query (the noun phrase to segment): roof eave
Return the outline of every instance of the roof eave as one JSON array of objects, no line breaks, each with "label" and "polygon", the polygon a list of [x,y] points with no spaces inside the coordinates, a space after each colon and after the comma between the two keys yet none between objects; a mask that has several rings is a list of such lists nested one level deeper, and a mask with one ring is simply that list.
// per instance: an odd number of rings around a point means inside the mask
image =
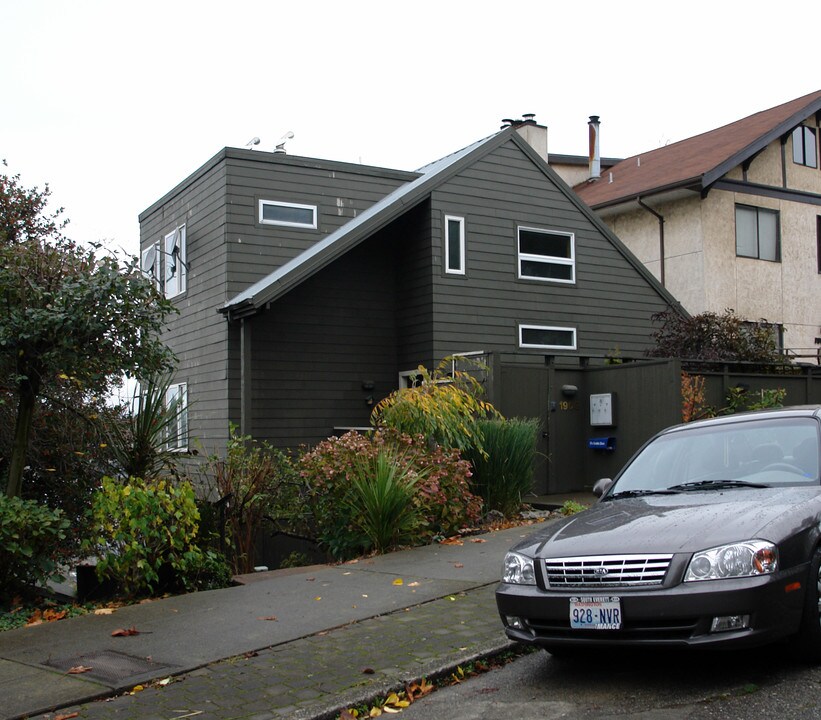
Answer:
[{"label": "roof eave", "polygon": [[[510,137],[516,137],[515,129],[509,128],[476,143],[476,147],[439,172],[430,173],[430,177],[420,176],[411,181],[420,183],[410,193],[404,194],[346,234],[341,236],[332,244],[309,255],[288,274],[273,281],[252,296],[244,298],[238,302],[230,301],[218,310],[230,320],[257,312],[331,263],[339,257],[420,203],[440,184],[500,145]],[[311,248],[302,254],[311,253]]]},{"label": "roof eave", "polygon": [[702,189],[708,188],[715,182],[736,167],[765,148],[774,140],[779,139],[787,133],[790,132],[808,117],[821,111],[821,98],[817,98],[763,135],[755,141],[733,155],[711,170],[704,173],[702,180]]}]

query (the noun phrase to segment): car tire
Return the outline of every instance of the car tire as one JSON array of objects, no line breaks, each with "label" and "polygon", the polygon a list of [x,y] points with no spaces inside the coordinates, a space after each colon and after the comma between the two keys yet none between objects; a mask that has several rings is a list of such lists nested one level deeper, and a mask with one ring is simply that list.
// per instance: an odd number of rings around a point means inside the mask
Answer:
[{"label": "car tire", "polygon": [[817,663],[821,662],[821,548],[816,548],[811,562],[807,579],[804,610],[801,624],[797,638],[799,648],[803,657],[810,662]]}]

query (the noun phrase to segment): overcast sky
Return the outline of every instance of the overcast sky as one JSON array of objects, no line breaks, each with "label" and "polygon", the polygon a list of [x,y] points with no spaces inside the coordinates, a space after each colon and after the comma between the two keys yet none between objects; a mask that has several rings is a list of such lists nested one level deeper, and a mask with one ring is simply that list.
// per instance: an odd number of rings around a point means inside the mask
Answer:
[{"label": "overcast sky", "polygon": [[0,34],[4,59],[0,68],[0,155],[28,186],[48,183],[71,222],[66,234],[77,240],[96,240],[137,253],[139,234],[137,215],[225,146],[241,147],[258,135],[261,150],[272,150],[288,130],[295,134],[285,147],[292,154],[412,170],[496,131],[502,118],[531,112],[549,128],[549,152],[587,154],[587,116],[600,114],[602,155],[624,157],[703,132],[821,88],[818,42],[820,2],[585,0],[510,2],[475,0],[360,1],[148,0],[0,0]]}]

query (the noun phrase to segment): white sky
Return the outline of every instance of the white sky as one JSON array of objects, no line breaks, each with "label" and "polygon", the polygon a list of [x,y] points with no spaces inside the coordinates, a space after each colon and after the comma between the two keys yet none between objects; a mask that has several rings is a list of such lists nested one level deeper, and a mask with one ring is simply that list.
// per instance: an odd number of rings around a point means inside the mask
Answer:
[{"label": "white sky", "polygon": [[137,253],[139,234],[137,215],[225,146],[243,147],[255,135],[262,139],[258,149],[271,150],[287,130],[296,134],[286,147],[293,154],[412,170],[498,130],[501,118],[531,112],[549,128],[549,152],[587,154],[587,116],[601,115],[601,151],[604,156],[627,156],[703,132],[821,88],[817,34],[821,21],[821,2],[580,0],[489,3],[485,0],[376,0],[264,2],[260,0],[0,0],[0,155],[28,186],[50,184],[55,205],[63,205],[71,222],[66,234],[78,241],[99,241]]}]

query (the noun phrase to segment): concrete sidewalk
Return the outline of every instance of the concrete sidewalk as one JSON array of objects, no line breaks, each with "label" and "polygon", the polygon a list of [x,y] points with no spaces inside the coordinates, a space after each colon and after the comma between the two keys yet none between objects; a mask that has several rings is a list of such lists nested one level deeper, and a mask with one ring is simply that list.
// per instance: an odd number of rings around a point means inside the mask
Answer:
[{"label": "concrete sidewalk", "polygon": [[[6,719],[78,713],[78,718],[246,718],[253,719],[334,717],[337,711],[402,685],[512,646],[503,633],[493,597],[505,550],[533,529],[525,526],[462,539],[462,545],[435,545],[407,550],[347,564],[258,574],[248,584],[215,591],[195,593],[122,608],[109,615],[92,615],[0,633],[0,717]],[[139,634],[113,638],[112,631],[134,627]],[[92,669],[77,675],[67,672],[79,666]],[[146,688],[134,694],[122,694],[141,684]]]}]

